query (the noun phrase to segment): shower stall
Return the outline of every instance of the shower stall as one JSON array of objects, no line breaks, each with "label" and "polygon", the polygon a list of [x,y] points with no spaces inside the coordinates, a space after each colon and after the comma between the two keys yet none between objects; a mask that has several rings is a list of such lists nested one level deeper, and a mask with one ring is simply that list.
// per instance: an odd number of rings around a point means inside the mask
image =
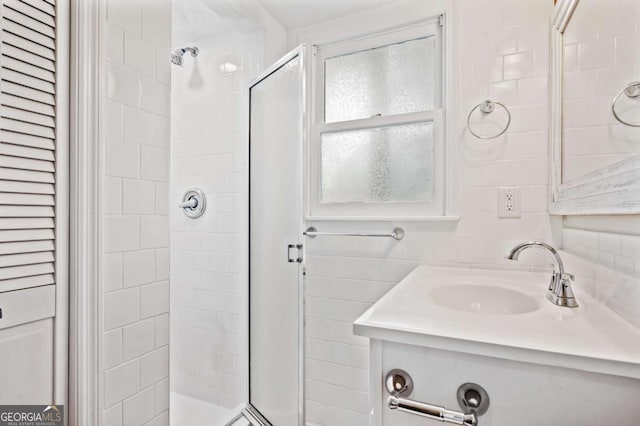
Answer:
[{"label": "shower stall", "polygon": [[302,208],[302,183],[304,48],[297,49],[278,61],[273,60],[285,52],[284,41],[269,24],[261,21],[260,4],[248,0],[175,0],[173,4],[173,41],[171,84],[171,141],[170,182],[171,264],[170,375],[172,424],[206,425],[241,424],[246,416],[252,424],[302,425],[302,268],[301,264]]}]

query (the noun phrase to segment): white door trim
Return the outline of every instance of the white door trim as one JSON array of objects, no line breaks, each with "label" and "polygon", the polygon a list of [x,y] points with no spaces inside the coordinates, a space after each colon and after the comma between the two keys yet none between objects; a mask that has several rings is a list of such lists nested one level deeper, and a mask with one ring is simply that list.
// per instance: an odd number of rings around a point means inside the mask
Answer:
[{"label": "white door trim", "polygon": [[101,1],[71,0],[70,66],[70,184],[69,319],[69,392],[67,412],[68,424],[72,426],[101,425],[99,352],[100,320],[99,249],[100,245],[99,223],[100,201],[99,197],[100,167],[99,119],[100,101],[100,25]]},{"label": "white door trim", "polygon": [[69,237],[69,168],[70,164],[69,151],[70,146],[69,139],[69,115],[70,51],[70,15],[69,2],[59,0],[56,5],[56,87],[55,92],[56,102],[55,171],[55,286],[54,351],[53,369],[54,375],[53,403],[57,405],[63,405],[68,403],[68,391],[69,329]]}]

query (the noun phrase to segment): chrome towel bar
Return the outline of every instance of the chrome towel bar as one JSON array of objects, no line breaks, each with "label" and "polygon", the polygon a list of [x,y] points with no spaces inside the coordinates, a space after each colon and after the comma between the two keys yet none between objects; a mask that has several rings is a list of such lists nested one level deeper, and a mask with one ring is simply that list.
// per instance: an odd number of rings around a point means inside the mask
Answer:
[{"label": "chrome towel bar", "polygon": [[399,241],[403,239],[405,235],[405,233],[403,229],[399,227],[394,228],[391,233],[363,233],[341,232],[320,232],[314,227],[310,227],[302,234],[310,238],[314,238],[317,236],[343,236],[366,237],[383,237],[392,238]]}]

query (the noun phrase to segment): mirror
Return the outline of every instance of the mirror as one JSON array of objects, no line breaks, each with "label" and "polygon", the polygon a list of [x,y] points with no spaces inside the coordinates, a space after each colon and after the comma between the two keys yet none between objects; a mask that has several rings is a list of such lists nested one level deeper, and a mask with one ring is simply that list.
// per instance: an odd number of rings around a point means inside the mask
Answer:
[{"label": "mirror", "polygon": [[552,185],[550,210],[552,214],[640,214],[640,3],[632,0],[558,0],[552,21],[551,82],[551,97]]}]

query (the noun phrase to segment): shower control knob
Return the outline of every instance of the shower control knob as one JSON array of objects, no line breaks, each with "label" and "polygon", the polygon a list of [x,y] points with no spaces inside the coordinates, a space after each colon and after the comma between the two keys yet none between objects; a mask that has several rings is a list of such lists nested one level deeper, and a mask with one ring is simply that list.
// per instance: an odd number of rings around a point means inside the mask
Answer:
[{"label": "shower control knob", "polygon": [[185,214],[189,217],[194,219],[198,218],[204,214],[206,207],[206,198],[204,193],[201,189],[195,188],[188,188],[185,192],[182,198],[182,202],[178,204],[178,207],[182,209]]},{"label": "shower control knob", "polygon": [[197,207],[198,203],[197,199],[195,197],[191,197],[186,201],[180,204],[179,205],[180,208],[188,208],[193,209]]}]

